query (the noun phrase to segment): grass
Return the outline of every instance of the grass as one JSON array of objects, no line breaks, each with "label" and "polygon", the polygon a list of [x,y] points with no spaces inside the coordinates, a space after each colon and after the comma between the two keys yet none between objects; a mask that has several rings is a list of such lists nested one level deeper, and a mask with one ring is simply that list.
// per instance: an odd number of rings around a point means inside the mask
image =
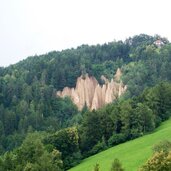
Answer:
[{"label": "grass", "polygon": [[72,168],[68,171],[92,171],[94,167],[95,164],[98,163],[100,164],[100,171],[110,171],[111,164],[114,159],[117,158],[120,160],[125,170],[126,171],[137,171],[138,168],[147,161],[147,160],[152,154],[152,149],[153,145],[163,140],[171,140],[171,119],[169,119],[169,120],[162,123],[160,127],[159,127],[152,133],[144,136],[113,147],[106,150],[83,160],[80,164],[75,167]]}]

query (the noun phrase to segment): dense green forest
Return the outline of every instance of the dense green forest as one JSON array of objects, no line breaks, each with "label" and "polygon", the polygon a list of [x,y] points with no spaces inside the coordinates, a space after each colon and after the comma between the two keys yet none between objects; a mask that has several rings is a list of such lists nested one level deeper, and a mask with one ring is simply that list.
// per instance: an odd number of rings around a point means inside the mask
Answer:
[{"label": "dense green forest", "polygon": [[[170,117],[171,104],[171,43],[165,38],[163,38],[158,35],[152,36],[142,34],[127,39],[124,41],[114,41],[106,44],[93,46],[83,45],[75,49],[69,49],[58,52],[54,51],[44,55],[30,57],[14,65],[4,68],[0,68],[0,153],[2,156],[0,159],[0,170],[41,170],[41,168],[52,170],[51,168],[58,170],[65,170],[77,164],[82,159],[107,148],[126,141],[143,135],[153,130],[163,121]],[[112,78],[118,67],[123,70],[122,80],[128,88],[125,94],[118,100],[96,111],[89,111],[86,107],[80,112],[69,98],[60,98],[56,96],[56,90],[62,90],[65,86],[74,87],[78,76],[87,73],[96,77],[99,82],[102,74],[108,78]],[[160,45],[155,44],[156,40],[162,42]]]}]

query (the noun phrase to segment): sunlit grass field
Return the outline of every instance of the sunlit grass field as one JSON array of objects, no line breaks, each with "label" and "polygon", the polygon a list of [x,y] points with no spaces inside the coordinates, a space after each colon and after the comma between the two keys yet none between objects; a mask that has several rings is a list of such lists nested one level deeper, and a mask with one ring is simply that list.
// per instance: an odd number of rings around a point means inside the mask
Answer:
[{"label": "sunlit grass field", "polygon": [[142,164],[146,162],[146,161],[152,154],[152,149],[153,145],[163,140],[171,140],[171,118],[170,120],[163,122],[160,127],[159,127],[152,133],[136,139],[116,146],[92,156],[84,160],[78,165],[75,167],[70,169],[69,171],[92,171],[96,163],[99,163],[100,167],[100,171],[110,171],[111,164],[114,159],[117,158],[121,161],[125,171],[136,171]]}]

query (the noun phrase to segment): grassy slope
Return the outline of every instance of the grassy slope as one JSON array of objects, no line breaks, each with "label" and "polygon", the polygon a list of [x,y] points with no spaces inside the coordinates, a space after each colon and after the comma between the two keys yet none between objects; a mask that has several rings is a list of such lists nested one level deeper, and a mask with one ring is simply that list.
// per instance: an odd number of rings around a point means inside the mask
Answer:
[{"label": "grassy slope", "polygon": [[152,133],[136,139],[116,146],[104,151],[99,153],[84,160],[80,164],[73,168],[68,171],[92,171],[95,164],[98,163],[100,164],[100,171],[109,171],[110,169],[111,164],[114,158],[118,158],[122,163],[126,171],[135,171],[149,158],[152,153],[152,146],[162,140],[166,139],[171,140],[171,119],[162,124],[156,131]]}]

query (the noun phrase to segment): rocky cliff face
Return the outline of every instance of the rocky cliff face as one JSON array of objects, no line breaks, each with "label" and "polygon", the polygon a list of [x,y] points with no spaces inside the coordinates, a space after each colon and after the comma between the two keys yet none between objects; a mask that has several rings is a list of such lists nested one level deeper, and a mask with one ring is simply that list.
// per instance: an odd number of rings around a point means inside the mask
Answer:
[{"label": "rocky cliff face", "polygon": [[64,91],[59,91],[58,90],[57,95],[61,97],[69,96],[73,102],[77,105],[78,109],[80,110],[84,107],[85,103],[89,109],[97,109],[105,105],[106,104],[110,103],[114,100],[119,97],[126,91],[126,87],[122,82],[120,79],[120,78],[122,74],[120,69],[118,69],[113,79],[109,81],[108,79],[103,76],[101,76],[101,78],[104,82],[105,83],[101,86],[95,78],[93,77],[88,76],[88,74],[87,73],[84,77],[82,76],[78,77],[76,85],[76,87],[74,88],[65,87],[63,90]]}]

